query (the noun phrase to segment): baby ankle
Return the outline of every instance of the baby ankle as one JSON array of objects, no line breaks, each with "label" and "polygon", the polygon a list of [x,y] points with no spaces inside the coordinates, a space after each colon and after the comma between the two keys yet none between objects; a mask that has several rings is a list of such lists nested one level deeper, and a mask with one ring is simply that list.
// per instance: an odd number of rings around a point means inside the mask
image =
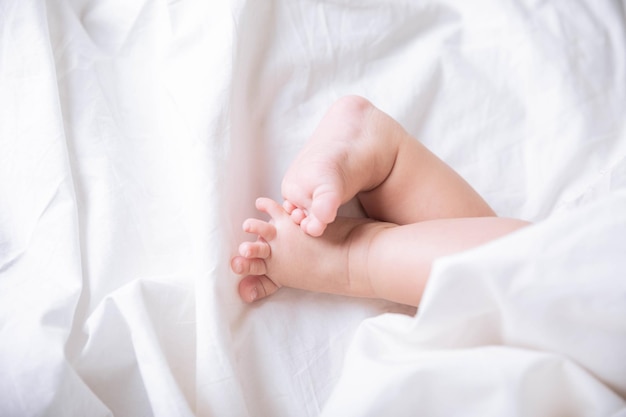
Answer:
[{"label": "baby ankle", "polygon": [[372,276],[370,272],[370,251],[374,238],[380,231],[380,225],[374,222],[370,222],[358,226],[353,229],[347,239],[348,245],[348,280],[350,295],[371,298],[379,298],[372,281]]}]

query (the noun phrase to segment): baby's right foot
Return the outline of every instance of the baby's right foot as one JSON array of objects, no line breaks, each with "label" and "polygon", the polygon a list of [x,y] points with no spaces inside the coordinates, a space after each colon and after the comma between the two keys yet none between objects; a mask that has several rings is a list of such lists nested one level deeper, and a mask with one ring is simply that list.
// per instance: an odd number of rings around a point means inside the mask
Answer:
[{"label": "baby's right foot", "polygon": [[354,197],[360,191],[373,189],[384,181],[393,167],[397,153],[399,139],[403,130],[398,123],[363,98],[352,96],[342,98],[333,104],[320,123],[309,142],[291,165],[282,181],[282,193],[285,200],[283,207],[290,214],[293,221],[300,225],[304,232],[312,236],[321,236],[327,225],[335,220],[339,207]]},{"label": "baby's right foot", "polygon": [[370,240],[380,229],[390,227],[389,225],[361,218],[357,219],[343,218],[334,223],[322,237],[314,238],[308,235],[290,219],[289,214],[277,203],[270,199],[260,198],[257,202],[257,208],[271,216],[271,222],[254,219],[249,219],[244,222],[244,231],[258,235],[257,242],[243,242],[239,248],[239,256],[235,256],[231,261],[232,271],[243,277],[239,284],[239,294],[244,301],[251,302],[269,296],[283,286],[319,292],[365,297],[376,297],[371,287],[366,267]]}]

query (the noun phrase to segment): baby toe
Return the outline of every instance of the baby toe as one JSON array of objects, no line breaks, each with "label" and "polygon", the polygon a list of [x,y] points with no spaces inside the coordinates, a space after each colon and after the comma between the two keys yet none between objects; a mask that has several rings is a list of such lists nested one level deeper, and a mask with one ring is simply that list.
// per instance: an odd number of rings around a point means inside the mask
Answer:
[{"label": "baby toe", "polygon": [[313,215],[309,215],[306,219],[302,221],[301,226],[304,232],[313,237],[317,237],[321,236],[326,228],[327,224],[320,221]]},{"label": "baby toe", "polygon": [[297,208],[293,210],[291,214],[291,218],[293,222],[299,225],[306,217],[306,213],[301,209]]},{"label": "baby toe", "polygon": [[258,276],[250,275],[243,278],[240,282],[238,288],[239,295],[245,302],[250,303],[271,295],[277,291],[280,287],[265,275]]},{"label": "baby toe", "polygon": [[270,246],[264,240],[259,240],[255,242],[246,242],[242,243],[239,247],[239,253],[242,257],[249,258],[266,258],[270,256],[271,250]]},{"label": "baby toe", "polygon": [[267,270],[264,259],[258,258],[248,258],[240,256],[235,256],[231,261],[231,268],[233,272],[239,275],[263,275],[267,273]]},{"label": "baby toe", "polygon": [[337,215],[337,212],[342,202],[339,193],[333,188],[321,190],[314,195],[310,210],[309,215],[314,215],[321,223],[326,224],[332,223],[335,219]]},{"label": "baby toe", "polygon": [[282,205],[284,210],[289,214],[292,214],[293,210],[295,210],[297,207],[289,201],[287,200],[285,200]]},{"label": "baby toe", "polygon": [[267,222],[257,219],[251,218],[246,220],[243,224],[243,229],[245,232],[255,234],[261,237],[267,241],[272,240],[276,237],[276,231],[275,227],[271,224]]}]

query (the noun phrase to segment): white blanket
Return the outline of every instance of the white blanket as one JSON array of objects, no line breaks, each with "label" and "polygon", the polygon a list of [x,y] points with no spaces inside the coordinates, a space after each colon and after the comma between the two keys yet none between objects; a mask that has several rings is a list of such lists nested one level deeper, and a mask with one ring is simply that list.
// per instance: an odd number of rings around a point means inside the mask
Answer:
[{"label": "white blanket", "polygon": [[[478,1],[346,0],[201,1],[183,0],[0,0],[0,416],[365,416],[626,416],[626,5],[621,0],[482,0]],[[418,312],[383,301],[355,299],[285,289],[263,302],[245,306],[239,299],[228,261],[244,237],[239,224],[254,212],[253,199],[261,195],[280,199],[280,178],[329,105],[345,93],[366,96],[462,174],[501,215],[531,219],[535,225],[494,242],[436,263]]]}]

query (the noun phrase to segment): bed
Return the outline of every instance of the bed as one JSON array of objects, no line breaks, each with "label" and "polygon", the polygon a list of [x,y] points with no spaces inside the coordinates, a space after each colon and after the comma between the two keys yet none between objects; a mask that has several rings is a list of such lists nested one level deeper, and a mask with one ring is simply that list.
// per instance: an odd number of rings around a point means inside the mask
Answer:
[{"label": "bed", "polygon": [[[626,416],[626,3],[618,0],[481,0],[477,1],[341,0],[201,1],[183,0],[1,0],[0,5],[0,416]],[[240,302],[229,259],[246,236],[240,229],[244,218],[257,215],[253,202],[258,195],[280,199],[281,176],[332,102],[349,93],[364,96],[393,117],[470,182],[500,215],[531,220],[534,225],[483,246],[436,261],[419,310],[387,302],[284,289],[252,306]],[[347,205],[346,214],[358,213],[354,204]]]}]

